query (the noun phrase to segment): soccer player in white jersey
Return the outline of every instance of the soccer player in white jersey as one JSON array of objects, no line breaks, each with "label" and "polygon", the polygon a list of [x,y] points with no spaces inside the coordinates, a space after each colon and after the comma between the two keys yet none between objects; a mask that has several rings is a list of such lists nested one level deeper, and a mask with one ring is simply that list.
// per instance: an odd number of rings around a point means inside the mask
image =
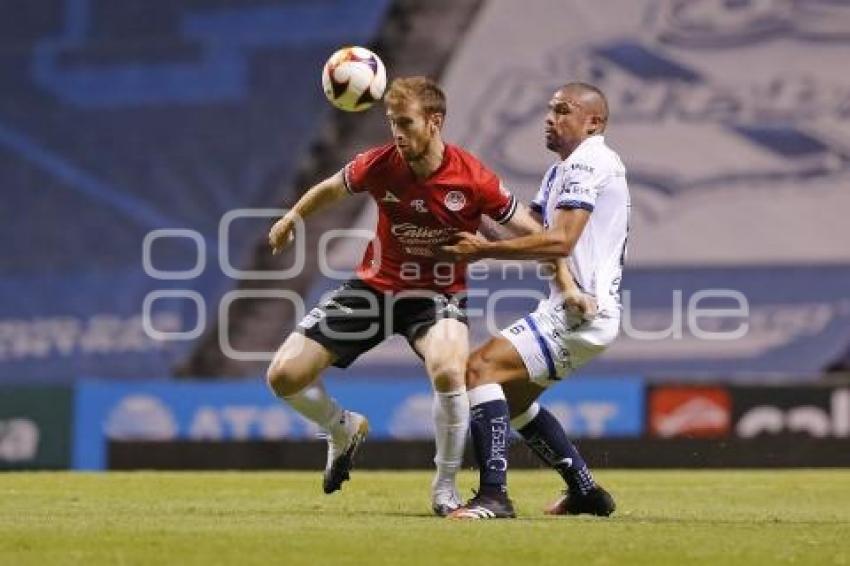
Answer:
[{"label": "soccer player in white jersey", "polygon": [[618,334],[620,315],[619,289],[628,229],[629,196],[623,164],[617,154],[606,145],[603,136],[608,117],[608,106],[604,94],[594,86],[583,83],[569,83],[554,92],[545,121],[546,146],[562,159],[548,170],[532,206],[542,217],[543,233],[507,240],[490,242],[474,234],[462,233],[454,245],[441,248],[450,257],[475,261],[483,258],[526,259],[555,262],[557,270],[548,299],[541,301],[536,310],[503,330],[470,356],[466,378],[471,411],[471,431],[480,472],[480,489],[475,497],[451,515],[454,519],[514,518],[515,514],[506,487],[509,424],[520,433],[535,453],[561,474],[567,484],[564,495],[546,511],[551,514],[590,514],[608,517],[616,507],[609,493],[596,484],[585,463],[554,416],[536,402],[541,393],[605,350]]}]

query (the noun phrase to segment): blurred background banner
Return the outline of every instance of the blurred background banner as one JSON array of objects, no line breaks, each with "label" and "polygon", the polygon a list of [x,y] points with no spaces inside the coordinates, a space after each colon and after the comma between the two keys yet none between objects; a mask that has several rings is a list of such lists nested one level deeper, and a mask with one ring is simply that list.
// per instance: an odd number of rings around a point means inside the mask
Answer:
[{"label": "blurred background banner", "polygon": [[741,386],[723,387],[716,383],[697,386],[668,385],[651,388],[648,394],[647,414],[649,435],[662,438],[737,438],[746,440],[794,435],[803,438],[826,439],[850,439],[850,387],[834,385],[795,385]]},{"label": "blurred background banner", "polygon": [[[73,467],[77,469],[104,469],[107,461],[107,446],[109,441],[205,442],[315,439],[320,430],[273,397],[262,380],[212,382],[82,379],[77,385],[74,407],[75,415]],[[644,387],[641,379],[634,377],[572,380],[546,394],[547,404],[572,436],[600,438],[606,437],[635,438],[644,432]],[[433,438],[431,413],[433,398],[428,381],[379,377],[356,372],[326,380],[341,404],[369,415],[371,440],[427,440]]]},{"label": "blurred background banner", "polygon": [[0,386],[0,469],[28,469],[35,468],[64,469],[70,467],[73,423],[73,392],[70,386]]}]

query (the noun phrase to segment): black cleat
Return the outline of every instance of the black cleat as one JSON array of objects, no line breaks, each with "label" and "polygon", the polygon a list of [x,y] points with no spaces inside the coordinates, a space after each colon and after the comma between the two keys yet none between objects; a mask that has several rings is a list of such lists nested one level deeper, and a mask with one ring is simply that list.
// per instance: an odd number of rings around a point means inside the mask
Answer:
[{"label": "black cleat", "polygon": [[479,492],[464,505],[455,510],[447,516],[451,519],[476,520],[483,519],[494,519],[517,518],[511,501],[508,497],[506,493],[500,494],[490,494],[486,495]]},{"label": "black cleat", "polygon": [[360,445],[364,442],[369,430],[368,422],[366,418],[358,413],[348,412],[346,416],[349,420],[350,435],[348,441],[339,449],[328,436],[328,459],[323,478],[323,490],[326,495],[341,489],[342,483],[350,479],[350,471],[353,466],[355,454]]},{"label": "black cleat", "polygon": [[608,517],[615,511],[616,507],[614,499],[602,486],[597,486],[586,494],[582,495],[574,492],[565,491],[564,495],[544,510],[546,514],[553,515],[572,515],[587,514],[604,517]]}]

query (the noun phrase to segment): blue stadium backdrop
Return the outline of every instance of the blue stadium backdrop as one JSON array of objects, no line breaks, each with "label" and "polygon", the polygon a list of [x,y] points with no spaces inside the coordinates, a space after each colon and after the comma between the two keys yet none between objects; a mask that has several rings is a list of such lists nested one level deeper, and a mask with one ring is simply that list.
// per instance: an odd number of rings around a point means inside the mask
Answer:
[{"label": "blue stadium backdrop", "polygon": [[[315,133],[330,111],[320,91],[320,70],[325,58],[342,44],[367,44],[380,28],[389,0],[175,0],[152,2],[145,0],[1,0],[0,13],[0,176],[3,180],[3,216],[0,233],[0,380],[32,381],[67,380],[88,373],[121,377],[167,375],[193,341],[163,342],[150,339],[141,326],[143,299],[152,290],[178,287],[200,293],[207,314],[215,315],[221,295],[234,285],[218,266],[218,228],[221,217],[231,209],[276,206],[280,201],[279,187],[291,180]],[[199,259],[195,241],[187,238],[153,241],[151,255],[155,269],[177,271],[205,267],[199,276],[185,281],[159,281],[146,275],[142,263],[143,238],[154,229],[193,230],[203,237],[206,253]],[[153,327],[164,332],[189,331],[197,326],[199,310],[193,298],[162,298],[151,306]],[[247,253],[264,231],[259,222],[234,222],[228,244],[231,264],[246,269]]]},{"label": "blue stadium backdrop", "polygon": [[[607,138],[627,162],[633,199],[629,262],[624,282],[630,308],[628,325],[655,339],[622,338],[586,372],[723,378],[760,373],[815,377],[828,365],[850,358],[850,226],[845,219],[850,206],[850,78],[841,72],[850,42],[850,8],[844,3],[823,0],[757,3],[655,0],[606,0],[590,9],[580,0],[486,0],[442,77],[450,100],[446,137],[480,154],[523,199],[529,200],[550,158],[540,139],[543,109],[553,89],[565,80],[579,78],[599,84],[610,96],[613,113]],[[3,180],[2,255],[0,259],[0,381],[64,381],[84,375],[119,377],[165,376],[196,342],[160,342],[144,334],[140,323],[144,297],[154,289],[187,288],[199,294],[156,301],[153,326],[164,331],[191,331],[201,313],[214,317],[221,295],[235,285],[218,266],[220,218],[234,208],[272,206],[277,187],[289,180],[330,109],[318,91],[318,70],[327,54],[342,44],[366,43],[377,34],[390,0],[174,0],[167,2],[88,0],[0,1],[0,34],[0,176]],[[687,317],[688,303],[704,289],[740,291],[750,303],[749,319],[736,315],[695,323]],[[153,242],[151,255],[157,270],[203,270],[189,281],[158,281],[141,269],[144,235],[162,228],[193,230],[207,243],[201,258],[191,237]],[[257,222],[234,222],[227,244],[231,263],[241,268],[263,229]],[[405,344],[395,341],[363,358],[362,367],[406,363],[396,374],[421,372]],[[504,279],[495,274],[476,285],[493,291],[530,285],[513,273]],[[697,332],[736,329],[745,321],[746,332],[734,340],[703,340]],[[499,320],[508,321],[528,306],[505,302]],[[730,309],[736,304],[712,298],[698,306]],[[317,279],[310,302],[333,283]],[[479,344],[487,334],[476,324],[472,341]],[[347,247],[338,253],[346,260],[358,255]],[[354,227],[369,224],[367,213]]]}]

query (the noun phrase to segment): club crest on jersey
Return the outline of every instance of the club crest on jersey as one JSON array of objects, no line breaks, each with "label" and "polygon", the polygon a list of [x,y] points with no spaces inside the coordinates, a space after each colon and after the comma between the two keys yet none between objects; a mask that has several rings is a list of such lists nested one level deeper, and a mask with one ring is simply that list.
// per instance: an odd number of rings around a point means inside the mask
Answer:
[{"label": "club crest on jersey", "polygon": [[398,203],[401,201],[390,191],[386,191],[384,196],[381,200],[381,202],[394,203]]},{"label": "club crest on jersey", "polygon": [[429,212],[427,208],[423,199],[415,199],[410,202],[410,206],[415,210],[420,213],[427,213]]},{"label": "club crest on jersey", "polygon": [[463,192],[454,190],[456,191],[451,191],[446,194],[444,201],[445,206],[451,211],[456,212],[462,210],[466,205],[466,198]]}]

